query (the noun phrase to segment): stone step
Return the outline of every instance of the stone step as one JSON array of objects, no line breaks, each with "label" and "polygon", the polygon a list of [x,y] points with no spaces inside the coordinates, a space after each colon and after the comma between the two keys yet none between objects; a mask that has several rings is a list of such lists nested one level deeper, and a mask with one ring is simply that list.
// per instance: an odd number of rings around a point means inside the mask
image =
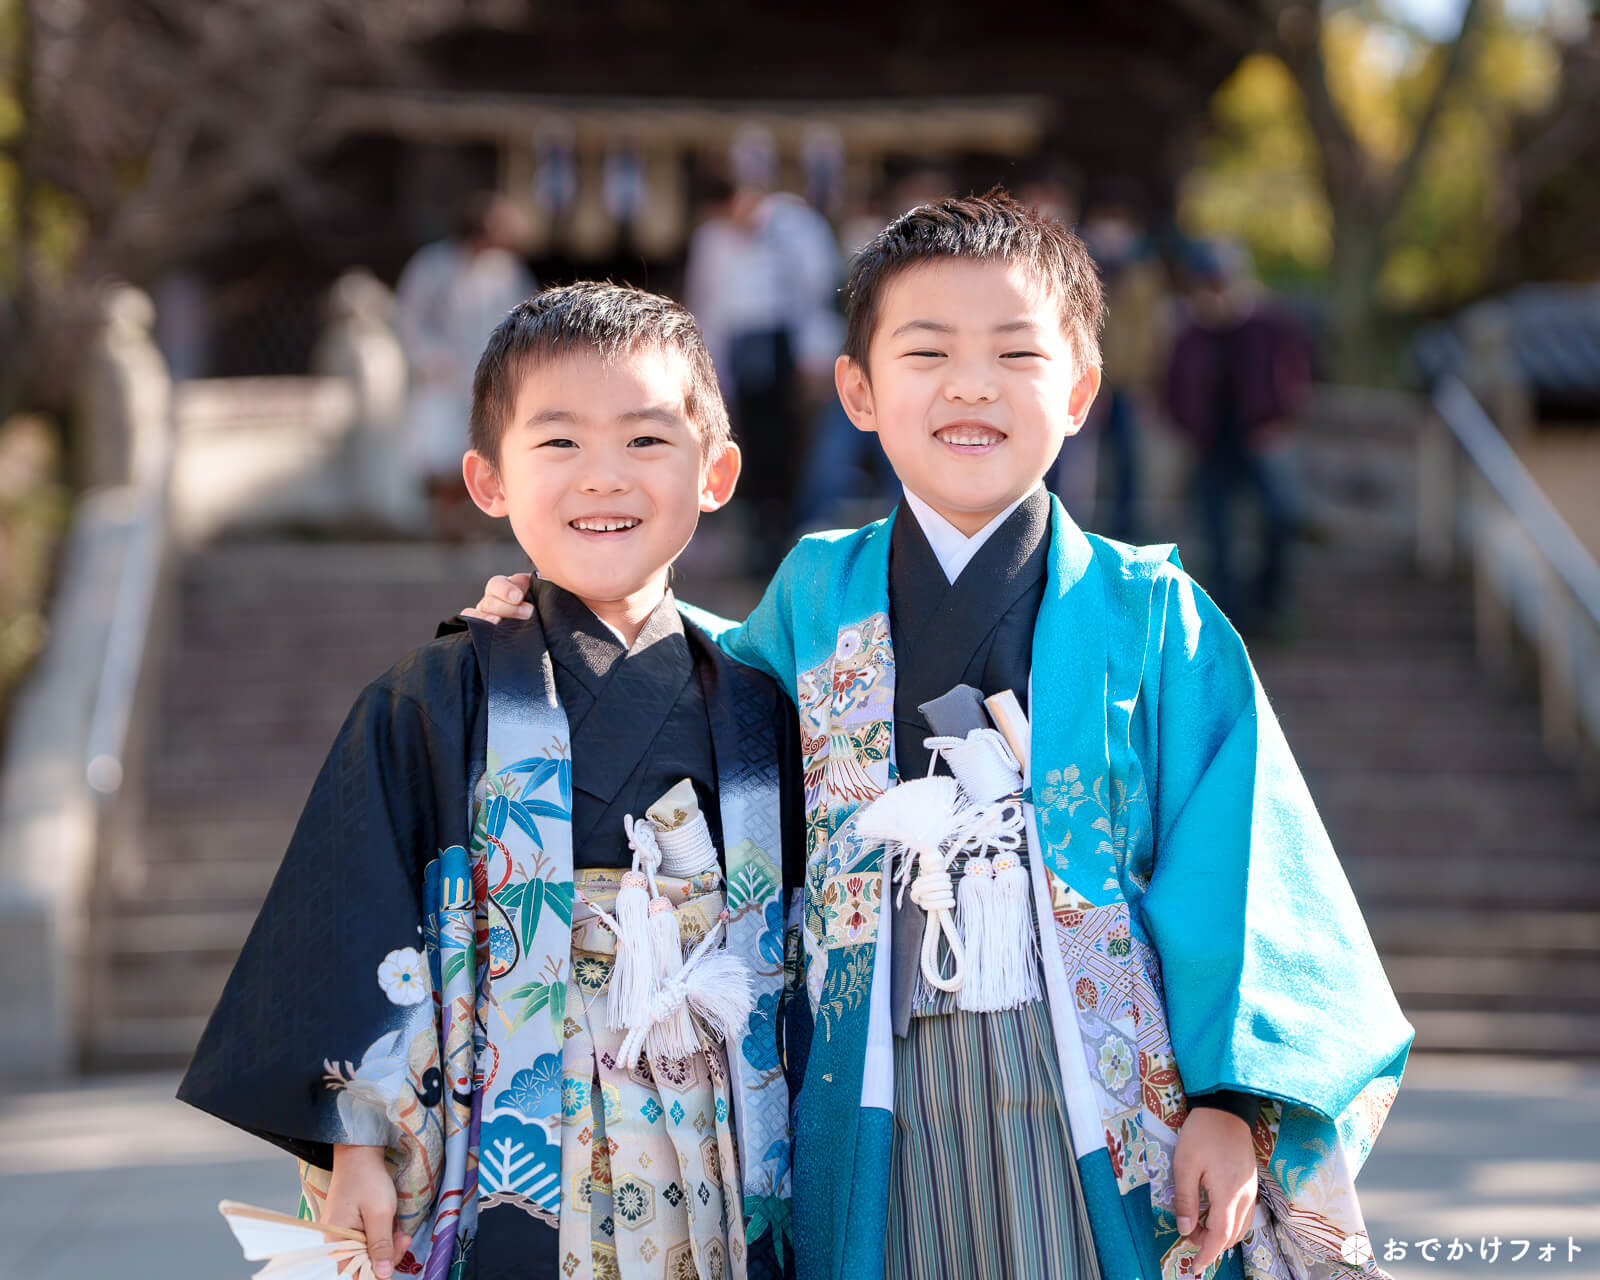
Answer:
[{"label": "stone step", "polygon": [[[114,905],[119,913],[155,910],[163,908],[190,909],[198,905],[211,909],[228,906],[249,907],[261,903],[278,867],[287,836],[275,822],[271,836],[262,835],[250,841],[231,840],[226,846],[229,856],[217,856],[218,841],[201,827],[189,832],[173,832],[159,845],[166,857],[119,873],[118,895]],[[189,836],[193,842],[176,843],[175,836]]]},{"label": "stone step", "polygon": [[1430,905],[1377,904],[1364,912],[1369,931],[1383,959],[1401,955],[1473,955],[1488,954],[1549,955],[1561,953],[1600,954],[1600,911],[1564,910],[1505,910],[1489,908],[1442,910]]},{"label": "stone step", "polygon": [[204,1015],[141,1015],[106,1014],[94,1020],[86,1037],[84,1066],[91,1071],[112,1071],[166,1069],[185,1066],[191,1058],[207,1020]]},{"label": "stone step", "polygon": [[96,993],[96,1022],[105,1016],[207,1018],[216,1005],[237,957],[235,953],[200,953],[170,952],[120,957]]},{"label": "stone step", "polygon": [[198,910],[190,905],[162,911],[125,909],[115,914],[106,922],[101,946],[112,967],[130,958],[154,956],[236,956],[257,916],[257,907],[218,908],[213,910]]},{"label": "stone step", "polygon": [[1550,1011],[1563,1010],[1575,1016],[1600,1019],[1600,948],[1592,952],[1548,955],[1490,955],[1462,954],[1443,956],[1392,955],[1385,958],[1385,968],[1403,1009],[1438,1006],[1447,1001],[1467,1002],[1475,1006],[1525,1003],[1528,991],[1542,992],[1541,1007]]},{"label": "stone step", "polygon": [[1471,774],[1476,779],[1497,779],[1509,775],[1549,776],[1552,764],[1544,757],[1537,733],[1531,729],[1509,742],[1492,734],[1459,736],[1431,741],[1421,737],[1390,736],[1377,731],[1363,740],[1353,739],[1351,734],[1319,727],[1310,717],[1303,723],[1290,725],[1288,732],[1294,754],[1303,772],[1311,776],[1350,770],[1389,771],[1396,776],[1396,785],[1410,786],[1413,779],[1448,774]]},{"label": "stone step", "polygon": [[1417,1031],[1413,1052],[1453,1052],[1585,1057],[1600,1056],[1600,1017],[1573,1017],[1568,1013],[1521,1010],[1406,1010],[1407,1016]]},{"label": "stone step", "polygon": [[1554,858],[1489,857],[1475,852],[1471,857],[1351,854],[1348,844],[1341,858],[1347,877],[1364,908],[1386,903],[1430,902],[1438,907],[1473,906],[1526,909],[1534,906],[1568,910],[1600,907],[1600,865],[1592,858],[1585,866]]}]

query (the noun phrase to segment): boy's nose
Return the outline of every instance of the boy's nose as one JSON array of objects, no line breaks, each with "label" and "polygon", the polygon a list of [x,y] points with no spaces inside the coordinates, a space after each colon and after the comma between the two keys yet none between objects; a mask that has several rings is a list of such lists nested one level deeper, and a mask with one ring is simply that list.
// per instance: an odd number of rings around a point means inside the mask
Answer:
[{"label": "boy's nose", "polygon": [[973,377],[952,379],[945,385],[945,396],[948,401],[970,404],[990,403],[997,397],[997,390],[993,383],[985,378]]},{"label": "boy's nose", "polygon": [[584,492],[596,494],[615,493],[626,491],[629,487],[625,470],[619,467],[597,465],[589,467],[580,478],[580,487]]}]

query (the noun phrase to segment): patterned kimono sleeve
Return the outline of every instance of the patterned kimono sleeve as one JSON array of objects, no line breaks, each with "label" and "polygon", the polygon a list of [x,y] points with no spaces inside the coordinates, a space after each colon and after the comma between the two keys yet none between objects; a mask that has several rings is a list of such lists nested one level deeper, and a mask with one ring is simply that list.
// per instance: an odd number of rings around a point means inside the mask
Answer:
[{"label": "patterned kimono sleeve", "polygon": [[[1186,1093],[1235,1088],[1268,1098],[1254,1126],[1264,1203],[1273,1210],[1283,1251],[1339,1272],[1351,1263],[1366,1271],[1372,1259],[1352,1185],[1394,1097],[1413,1033],[1398,1007],[1350,888],[1274,714],[1237,636],[1205,595],[1181,574],[1174,591],[1158,691],[1153,868],[1140,910],[1160,966],[1174,1053]],[[1295,1274],[1323,1274],[1314,1265]]]},{"label": "patterned kimono sleeve", "polygon": [[331,1169],[332,1144],[404,1145],[405,1132],[418,1128],[415,1112],[439,1101],[438,1037],[424,935],[423,869],[438,846],[437,817],[451,783],[435,762],[461,755],[460,731],[442,735],[417,701],[380,680],[359,696],[318,775],[284,859],[179,1090],[179,1098],[279,1145],[314,1166]]}]

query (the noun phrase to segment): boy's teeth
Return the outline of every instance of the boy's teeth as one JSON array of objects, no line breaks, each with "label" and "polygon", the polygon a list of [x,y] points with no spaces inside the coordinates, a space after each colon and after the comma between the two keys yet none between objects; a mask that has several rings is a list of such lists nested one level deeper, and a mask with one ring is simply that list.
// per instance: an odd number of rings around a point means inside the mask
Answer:
[{"label": "boy's teeth", "polygon": [[975,445],[984,445],[996,442],[1003,438],[999,433],[993,432],[969,430],[946,430],[939,433],[940,438],[949,444],[966,446]]},{"label": "boy's teeth", "polygon": [[585,531],[608,532],[629,529],[636,526],[640,521],[631,519],[578,519],[571,522],[574,528]]}]

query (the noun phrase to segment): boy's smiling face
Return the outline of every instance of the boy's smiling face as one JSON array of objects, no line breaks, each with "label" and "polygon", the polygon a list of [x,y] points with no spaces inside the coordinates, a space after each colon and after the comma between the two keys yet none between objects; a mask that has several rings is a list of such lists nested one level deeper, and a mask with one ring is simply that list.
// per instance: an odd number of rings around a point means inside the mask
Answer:
[{"label": "boy's smiling face", "polygon": [[837,361],[836,382],[845,409],[858,429],[876,432],[901,482],[969,537],[1040,483],[1059,452],[1064,437],[1079,430],[1099,387],[1099,368],[1079,369],[1062,323],[1061,304],[1020,266],[1000,260],[949,258],[919,263],[897,273],[883,288],[865,370],[845,355]]},{"label": "boy's smiling face", "polygon": [[540,576],[574,593],[605,621],[630,636],[663,596],[669,566],[692,538],[700,512],[718,509],[730,498],[739,471],[739,450],[730,444],[717,459],[704,459],[696,431],[686,412],[687,366],[677,351],[647,346],[609,359],[585,351],[533,361],[518,385],[514,413],[501,438],[498,466],[474,451],[467,455],[463,471],[474,500],[490,516],[507,516],[518,542],[537,566]]}]

